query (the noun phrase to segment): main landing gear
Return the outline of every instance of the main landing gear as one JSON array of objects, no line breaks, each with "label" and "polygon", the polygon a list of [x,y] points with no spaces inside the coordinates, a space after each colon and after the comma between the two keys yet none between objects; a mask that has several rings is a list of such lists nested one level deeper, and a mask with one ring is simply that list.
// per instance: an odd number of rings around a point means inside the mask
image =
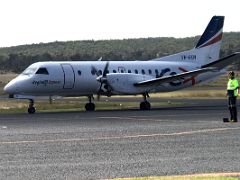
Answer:
[{"label": "main landing gear", "polygon": [[[146,94],[143,94],[143,100],[144,98],[143,102],[140,103],[140,110],[149,110],[151,109],[151,105],[147,100],[147,96],[149,99],[149,97],[148,93],[144,93]],[[96,104],[92,103],[93,96],[88,96],[88,98],[89,102],[87,103],[86,103],[85,107],[86,111],[94,111],[95,109],[95,105]]]},{"label": "main landing gear", "polygon": [[28,112],[30,114],[34,114],[36,112],[36,108],[34,106],[34,100],[33,99],[29,99],[29,103]]},{"label": "main landing gear", "polygon": [[92,103],[93,96],[88,96],[89,103],[86,103],[85,107],[86,111],[94,111],[95,109],[95,105],[96,104]]},{"label": "main landing gear", "polygon": [[140,103],[140,110],[150,110],[151,108],[151,104],[147,101],[147,97],[149,97],[148,93],[144,93],[146,94],[143,94],[143,97],[144,101]]}]

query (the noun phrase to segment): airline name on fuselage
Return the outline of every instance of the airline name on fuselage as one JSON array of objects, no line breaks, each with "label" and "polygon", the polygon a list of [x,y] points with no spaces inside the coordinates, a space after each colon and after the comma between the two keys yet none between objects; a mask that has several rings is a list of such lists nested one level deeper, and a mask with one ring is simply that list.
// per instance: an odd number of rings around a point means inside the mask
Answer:
[{"label": "airline name on fuselage", "polygon": [[47,80],[40,80],[38,81],[34,80],[33,79],[32,84],[37,86],[42,85],[46,86],[49,85],[60,84],[61,82],[61,81]]}]

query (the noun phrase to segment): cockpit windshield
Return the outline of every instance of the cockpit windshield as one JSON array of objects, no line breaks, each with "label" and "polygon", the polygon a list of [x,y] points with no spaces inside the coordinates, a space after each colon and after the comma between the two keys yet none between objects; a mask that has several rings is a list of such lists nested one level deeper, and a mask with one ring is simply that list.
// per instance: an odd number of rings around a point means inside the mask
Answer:
[{"label": "cockpit windshield", "polygon": [[48,68],[42,67],[38,68],[34,67],[30,67],[28,68],[22,72],[22,75],[30,75],[37,74],[48,75],[49,73],[47,69]]},{"label": "cockpit windshield", "polygon": [[37,68],[28,68],[21,73],[24,75],[30,75],[34,74]]},{"label": "cockpit windshield", "polygon": [[42,67],[40,68],[36,71],[36,74],[41,74],[48,75],[49,74],[47,68]]}]

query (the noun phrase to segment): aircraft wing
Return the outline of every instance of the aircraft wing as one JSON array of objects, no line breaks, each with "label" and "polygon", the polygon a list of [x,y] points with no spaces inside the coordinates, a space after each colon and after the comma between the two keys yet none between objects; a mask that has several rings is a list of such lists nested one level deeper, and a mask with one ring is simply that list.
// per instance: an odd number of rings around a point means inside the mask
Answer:
[{"label": "aircraft wing", "polygon": [[240,58],[240,52],[236,52],[230,55],[225,57],[213,62],[202,66],[202,68],[206,68],[211,67],[217,68],[219,70],[225,68],[229,65],[233,64],[234,60],[235,62],[237,58]]},{"label": "aircraft wing", "polygon": [[216,69],[216,68],[209,67],[207,68],[203,68],[195,70],[182,73],[170,76],[166,76],[158,78],[148,80],[139,82],[134,84],[134,86],[139,87],[153,86],[157,86],[164,83],[167,83],[179,80],[183,80],[183,78],[189,77],[197,75],[208,72],[217,70]]}]

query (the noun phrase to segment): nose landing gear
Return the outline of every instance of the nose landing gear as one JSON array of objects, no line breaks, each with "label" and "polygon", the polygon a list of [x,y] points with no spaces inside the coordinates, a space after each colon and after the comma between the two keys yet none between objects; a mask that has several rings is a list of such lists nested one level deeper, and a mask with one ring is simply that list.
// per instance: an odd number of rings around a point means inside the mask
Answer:
[{"label": "nose landing gear", "polygon": [[30,114],[34,114],[36,112],[36,108],[34,106],[34,100],[33,99],[29,99],[29,103],[28,112]]},{"label": "nose landing gear", "polygon": [[86,111],[94,111],[95,109],[95,105],[93,102],[92,104],[92,100],[93,96],[88,96],[89,102],[90,103],[86,103],[85,107]]}]

